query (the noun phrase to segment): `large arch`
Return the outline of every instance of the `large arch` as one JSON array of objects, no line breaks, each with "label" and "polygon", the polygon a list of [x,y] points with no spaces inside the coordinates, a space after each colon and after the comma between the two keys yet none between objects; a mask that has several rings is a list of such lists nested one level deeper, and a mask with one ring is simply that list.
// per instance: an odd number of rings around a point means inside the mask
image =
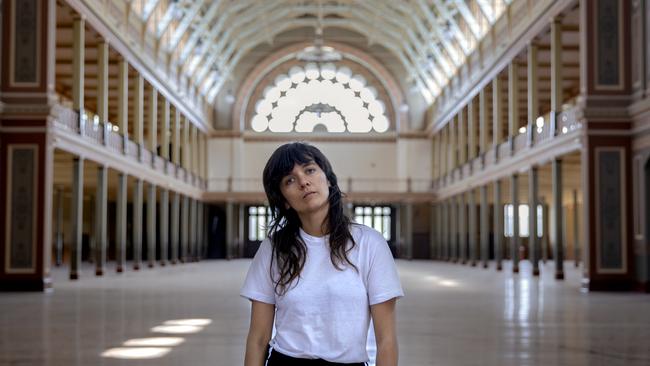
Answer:
[{"label": "large arch", "polygon": [[[296,58],[297,53],[313,43],[306,41],[287,46],[273,53],[260,62],[248,75],[244,80],[237,93],[232,116],[232,126],[234,131],[242,132],[246,129],[247,120],[251,118],[250,113],[251,108],[257,96],[261,93],[266,81],[271,79],[300,62]],[[405,97],[398,83],[390,71],[371,55],[342,43],[334,42],[325,42],[325,46],[332,47],[342,54],[344,61],[357,65],[357,69],[362,71],[376,80],[385,94],[387,115],[393,121],[395,131],[399,131],[402,124],[408,124],[408,113],[399,108],[405,101]]]}]

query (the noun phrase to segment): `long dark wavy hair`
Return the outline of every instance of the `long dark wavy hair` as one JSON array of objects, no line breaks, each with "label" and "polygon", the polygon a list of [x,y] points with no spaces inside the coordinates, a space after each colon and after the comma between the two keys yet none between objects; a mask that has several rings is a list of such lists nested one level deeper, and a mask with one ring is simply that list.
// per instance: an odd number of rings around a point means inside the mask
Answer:
[{"label": "long dark wavy hair", "polygon": [[[338,185],[336,176],[329,162],[322,152],[314,146],[300,142],[294,142],[280,146],[270,157],[263,171],[263,184],[271,211],[272,218],[268,230],[273,250],[270,272],[271,277],[275,285],[275,292],[279,295],[285,294],[293,280],[298,280],[306,259],[307,247],[299,235],[301,222],[296,211],[289,207],[280,189],[280,184],[283,178],[291,172],[296,164],[301,165],[314,162],[323,170],[329,183],[329,212],[322,226],[329,235],[330,255],[331,261],[335,268],[342,270],[346,263],[358,270],[354,264],[349,260],[347,255],[356,245],[350,231],[351,220],[344,213],[342,200],[343,194]],[[277,263],[278,276],[274,275],[273,262]]]}]

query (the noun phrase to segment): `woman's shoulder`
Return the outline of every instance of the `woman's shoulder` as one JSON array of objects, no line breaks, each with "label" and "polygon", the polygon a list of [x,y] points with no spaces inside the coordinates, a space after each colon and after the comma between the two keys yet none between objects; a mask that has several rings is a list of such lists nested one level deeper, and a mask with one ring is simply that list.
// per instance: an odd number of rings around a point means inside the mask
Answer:
[{"label": "woman's shoulder", "polygon": [[357,223],[351,223],[351,233],[356,243],[360,244],[371,245],[382,244],[380,243],[386,244],[386,241],[382,234],[375,229],[365,225]]}]

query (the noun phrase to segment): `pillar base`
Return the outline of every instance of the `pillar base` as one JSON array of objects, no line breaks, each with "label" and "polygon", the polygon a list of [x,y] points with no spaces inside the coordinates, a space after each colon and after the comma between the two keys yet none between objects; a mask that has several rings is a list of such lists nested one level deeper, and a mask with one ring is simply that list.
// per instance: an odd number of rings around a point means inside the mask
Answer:
[{"label": "pillar base", "polygon": [[159,265],[164,267],[166,264],[165,262],[160,262]]},{"label": "pillar base", "polygon": [[148,266],[148,268],[154,268],[154,264],[153,263],[149,263]]},{"label": "pillar base", "polygon": [[177,261],[176,260],[172,260],[171,263],[171,265],[176,265],[177,263]]},{"label": "pillar base", "polygon": [[43,278],[12,279],[4,279],[0,280],[0,292],[45,292],[52,291],[52,282],[50,277],[45,277]]},{"label": "pillar base", "polygon": [[134,265],[133,268],[134,271],[139,271],[140,268],[139,265]]},{"label": "pillar base", "polygon": [[533,276],[539,276],[540,274],[540,270],[538,269],[533,269]]},{"label": "pillar base", "polygon": [[607,291],[616,292],[633,291],[638,289],[638,284],[634,280],[630,279],[622,278],[616,279],[584,279],[582,284],[584,289],[588,291]]},{"label": "pillar base", "polygon": [[69,275],[69,279],[72,280],[77,280],[79,279],[79,275],[76,273],[72,273]]},{"label": "pillar base", "polygon": [[122,273],[123,272],[123,268],[120,266],[119,265],[116,269],[117,274],[118,273]]},{"label": "pillar base", "polygon": [[564,280],[565,277],[563,272],[556,272],[555,275],[555,279],[560,280]]},{"label": "pillar base", "polygon": [[95,274],[97,276],[103,276],[103,269],[96,269]]},{"label": "pillar base", "polygon": [[497,268],[496,266],[497,271],[502,271],[503,269],[502,264],[498,263],[500,264],[497,264]]},{"label": "pillar base", "polygon": [[489,267],[490,266],[486,263],[484,263],[482,267],[485,269],[488,269]]},{"label": "pillar base", "polygon": [[512,272],[515,273],[519,273],[519,267],[517,266],[518,267],[513,267]]},{"label": "pillar base", "polygon": [[475,262],[471,262],[471,267],[476,267],[477,265],[477,263]]}]

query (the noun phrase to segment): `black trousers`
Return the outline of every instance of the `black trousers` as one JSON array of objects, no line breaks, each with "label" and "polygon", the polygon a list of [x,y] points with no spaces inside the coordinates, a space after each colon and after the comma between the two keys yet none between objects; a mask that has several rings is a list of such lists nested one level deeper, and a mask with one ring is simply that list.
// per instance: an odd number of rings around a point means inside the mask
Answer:
[{"label": "black trousers", "polygon": [[325,360],[319,359],[303,359],[291,357],[278,352],[276,350],[272,350],[266,366],[364,366],[366,363],[340,363],[330,362]]}]

